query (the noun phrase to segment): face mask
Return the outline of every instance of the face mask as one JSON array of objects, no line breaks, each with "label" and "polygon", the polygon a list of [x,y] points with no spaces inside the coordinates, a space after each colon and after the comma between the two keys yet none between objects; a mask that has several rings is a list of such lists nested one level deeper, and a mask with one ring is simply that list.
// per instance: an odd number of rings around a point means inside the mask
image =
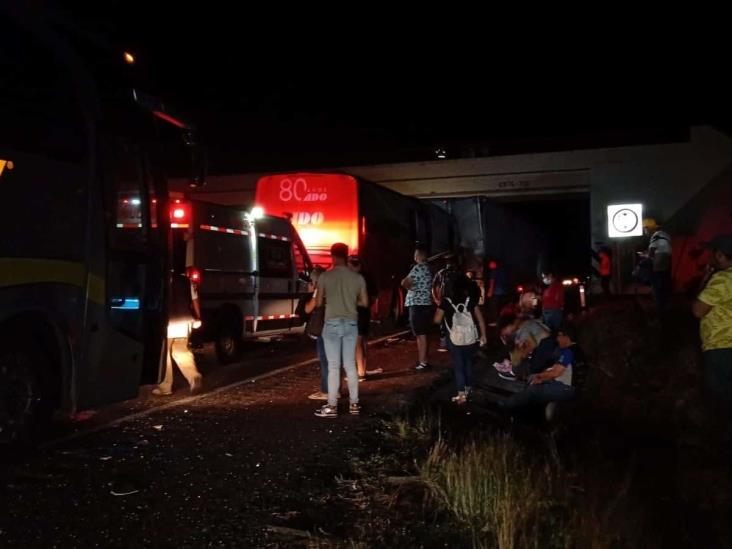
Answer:
[{"label": "face mask", "polygon": [[548,277],[543,277],[542,280],[545,285],[550,285],[552,281],[552,279]]}]

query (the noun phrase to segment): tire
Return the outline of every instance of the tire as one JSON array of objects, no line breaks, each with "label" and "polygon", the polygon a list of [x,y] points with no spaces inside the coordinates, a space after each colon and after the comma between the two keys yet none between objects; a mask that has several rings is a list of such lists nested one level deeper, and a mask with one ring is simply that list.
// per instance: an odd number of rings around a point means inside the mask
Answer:
[{"label": "tire", "polygon": [[53,409],[50,395],[44,395],[41,377],[41,372],[48,372],[47,364],[48,360],[44,354],[30,344],[22,340],[13,342],[6,340],[0,351],[0,448],[4,447],[16,451],[28,450],[36,445],[49,426]]},{"label": "tire", "polygon": [[219,323],[215,338],[215,350],[218,362],[222,365],[228,364],[234,362],[240,357],[242,344],[241,331],[241,327],[237,320],[232,315],[228,315]]}]

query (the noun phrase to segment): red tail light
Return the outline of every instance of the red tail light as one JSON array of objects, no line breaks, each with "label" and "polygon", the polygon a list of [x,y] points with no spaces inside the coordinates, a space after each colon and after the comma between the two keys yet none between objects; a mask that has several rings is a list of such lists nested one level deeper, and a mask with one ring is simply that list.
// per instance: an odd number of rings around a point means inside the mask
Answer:
[{"label": "red tail light", "polygon": [[187,228],[190,226],[191,216],[191,208],[190,203],[182,202],[179,200],[174,200],[170,206],[170,216],[171,228]]},{"label": "red tail light", "polygon": [[193,266],[189,266],[186,270],[186,274],[188,278],[191,282],[196,284],[200,284],[201,280],[201,273],[198,268]]}]

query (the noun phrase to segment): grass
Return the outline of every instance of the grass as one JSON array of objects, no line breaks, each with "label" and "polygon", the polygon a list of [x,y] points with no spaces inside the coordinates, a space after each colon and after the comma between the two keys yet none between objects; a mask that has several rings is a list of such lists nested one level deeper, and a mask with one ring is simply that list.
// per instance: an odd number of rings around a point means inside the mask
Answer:
[{"label": "grass", "polygon": [[444,441],[438,440],[419,469],[420,476],[433,493],[437,505],[448,511],[458,523],[468,531],[474,547],[498,547],[502,549],[511,549],[515,547],[539,547],[542,522],[554,504],[554,474],[548,464],[536,463],[507,435],[499,435],[483,440],[473,441],[458,450],[450,449]]},{"label": "grass", "polygon": [[[705,426],[697,386],[699,367],[694,345],[685,339],[684,325],[672,326],[672,337],[642,315],[613,310],[592,317],[582,325],[581,342],[588,354],[589,372],[584,391],[592,396],[554,433],[512,427],[509,434],[486,427],[482,420],[425,411],[381,421],[376,451],[353,467],[369,501],[368,518],[353,538],[380,547],[433,546],[520,548],[578,548],[655,547],[697,542],[698,546],[725,546],[721,532],[729,531],[727,507],[716,508],[710,504],[718,493],[724,494],[724,483],[699,489],[699,495],[685,494],[687,501],[679,505],[674,498],[687,484],[681,452],[677,468],[675,439],[701,434]],[[706,460],[706,455],[692,446],[685,461],[706,473],[694,460]],[[689,508],[694,512],[682,521],[677,518]]]}]

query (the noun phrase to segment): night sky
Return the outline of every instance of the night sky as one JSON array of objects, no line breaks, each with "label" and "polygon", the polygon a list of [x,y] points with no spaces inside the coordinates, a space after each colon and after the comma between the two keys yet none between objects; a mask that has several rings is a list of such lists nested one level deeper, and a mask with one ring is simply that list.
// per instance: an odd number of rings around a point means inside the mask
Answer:
[{"label": "night sky", "polygon": [[515,20],[514,27],[489,18],[476,26],[469,12],[455,19],[435,12],[428,24],[416,13],[404,18],[370,8],[370,16],[357,10],[335,14],[340,22],[310,13],[293,13],[282,3],[265,12],[232,10],[229,3],[213,1],[186,6],[181,3],[112,0],[99,3],[63,2],[62,9],[81,24],[136,54],[139,69],[152,89],[196,121],[210,151],[211,173],[433,159],[435,147],[445,147],[451,157],[562,149],[683,138],[689,124],[708,123],[725,126],[728,85],[711,59],[661,37],[636,46],[616,28],[607,39],[593,40],[594,27],[577,36],[546,28],[541,35]]}]

